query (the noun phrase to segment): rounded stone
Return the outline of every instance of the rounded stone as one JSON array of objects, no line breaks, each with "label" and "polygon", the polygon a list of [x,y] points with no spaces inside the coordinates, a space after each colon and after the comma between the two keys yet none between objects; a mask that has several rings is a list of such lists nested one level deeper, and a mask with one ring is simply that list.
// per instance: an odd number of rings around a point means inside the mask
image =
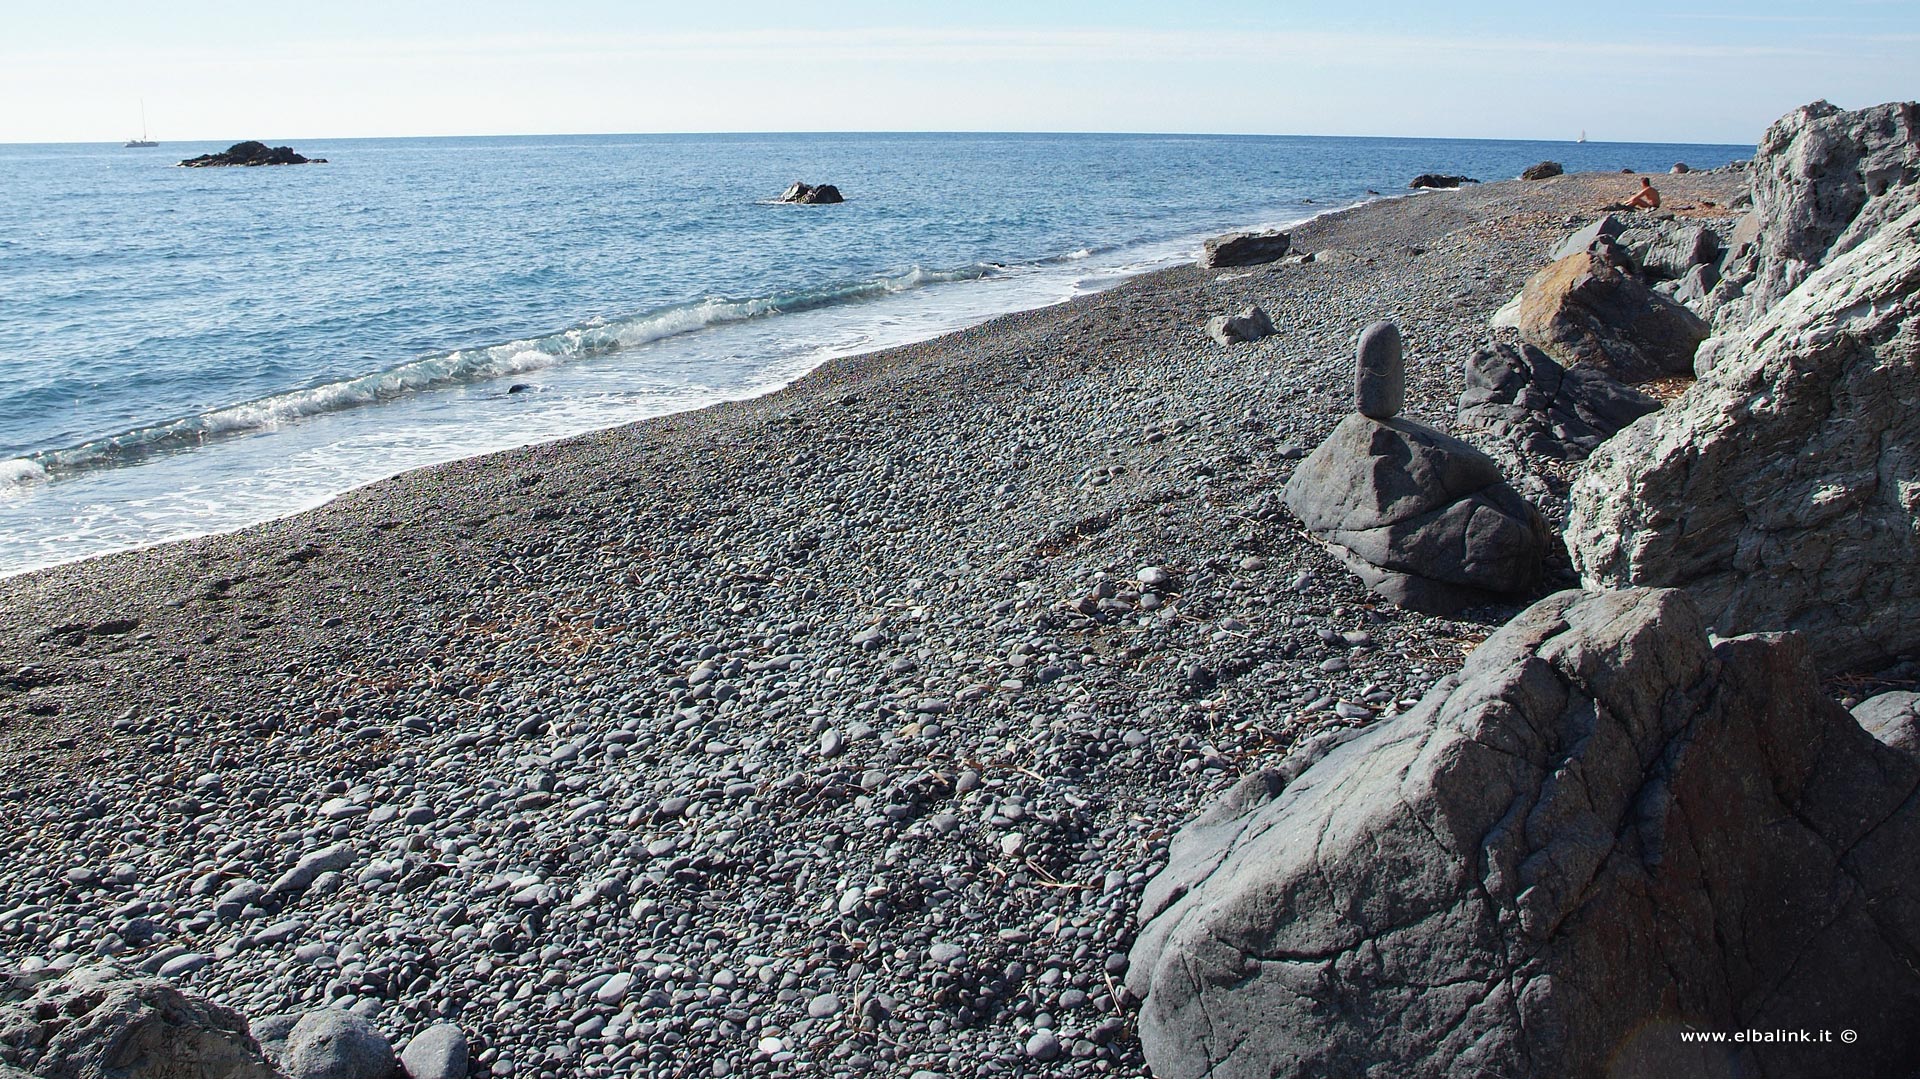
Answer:
[{"label": "rounded stone", "polygon": [[1390,419],[1399,414],[1404,404],[1405,380],[1402,338],[1397,325],[1387,320],[1369,325],[1360,335],[1357,353],[1357,376],[1356,385],[1357,409],[1363,415],[1376,419]]},{"label": "rounded stone", "polygon": [[290,1076],[332,1078],[388,1077],[394,1075],[398,1065],[390,1044],[365,1018],[337,1009],[319,1009],[305,1013],[289,1032],[281,1065]]}]

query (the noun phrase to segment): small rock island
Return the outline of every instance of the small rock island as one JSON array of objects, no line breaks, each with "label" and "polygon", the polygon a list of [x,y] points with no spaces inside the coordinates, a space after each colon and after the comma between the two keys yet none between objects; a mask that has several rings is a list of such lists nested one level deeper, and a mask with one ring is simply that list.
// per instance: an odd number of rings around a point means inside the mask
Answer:
[{"label": "small rock island", "polygon": [[308,158],[295,152],[288,146],[270,147],[259,141],[249,140],[234,144],[224,152],[204,155],[180,161],[179,167],[291,165],[326,162],[325,158]]},{"label": "small rock island", "polygon": [[838,188],[831,184],[812,185],[796,180],[780,197],[779,202],[812,205],[842,203],[844,200]]}]

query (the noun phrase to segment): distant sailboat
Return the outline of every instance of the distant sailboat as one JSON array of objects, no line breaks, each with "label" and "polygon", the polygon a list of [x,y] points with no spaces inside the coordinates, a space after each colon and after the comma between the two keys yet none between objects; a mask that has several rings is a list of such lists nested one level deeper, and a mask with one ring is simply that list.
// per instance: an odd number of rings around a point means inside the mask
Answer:
[{"label": "distant sailboat", "polygon": [[127,148],[151,148],[160,145],[155,141],[151,141],[148,137],[146,120],[144,110],[144,101],[142,98],[141,105],[142,131],[139,138],[129,140],[123,145]]},{"label": "distant sailboat", "polygon": [[1585,144],[1587,141],[1586,133],[1583,128],[1576,142]]}]

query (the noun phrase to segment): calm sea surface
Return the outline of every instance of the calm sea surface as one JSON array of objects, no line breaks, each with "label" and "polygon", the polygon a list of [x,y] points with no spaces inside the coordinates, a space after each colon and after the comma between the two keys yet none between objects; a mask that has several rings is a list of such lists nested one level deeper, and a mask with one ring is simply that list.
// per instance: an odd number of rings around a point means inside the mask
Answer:
[{"label": "calm sea surface", "polygon": [[[295,148],[330,164],[256,169],[176,169],[173,162],[224,146],[0,145],[0,574],[267,520],[405,469],[768,391],[831,357],[930,337],[1001,313],[1053,303],[1192,256],[1205,236],[1232,228],[1283,224],[1403,186],[1416,173],[1435,170],[1496,180],[1547,157],[1573,170],[1715,166],[1751,153],[1748,147],[1286,137],[867,134],[535,137],[296,141]],[[849,201],[821,208],[770,202],[794,179],[838,184]]]}]

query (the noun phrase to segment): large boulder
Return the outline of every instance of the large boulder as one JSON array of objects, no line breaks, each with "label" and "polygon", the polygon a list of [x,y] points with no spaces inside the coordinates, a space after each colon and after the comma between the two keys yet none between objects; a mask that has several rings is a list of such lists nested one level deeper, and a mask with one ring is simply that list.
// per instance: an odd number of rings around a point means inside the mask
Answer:
[{"label": "large boulder", "polygon": [[1849,251],[1912,205],[1920,182],[1920,106],[1913,102],[1889,103],[1846,112],[1823,100],[1789,112],[1769,127],[1758,146],[1750,171],[1756,244],[1735,244],[1708,303],[1717,331],[1736,330],[1761,317],[1820,266]]},{"label": "large boulder", "polygon": [[1702,378],[1663,411],[1636,423],[1598,449],[1572,485],[1566,540],[1575,565],[1590,586],[1683,586],[1721,634],[1803,629],[1822,667],[1842,670],[1920,647],[1920,324],[1920,206],[1872,238],[1819,270],[1746,330],[1712,339],[1701,351]]},{"label": "large boulder", "polygon": [[0,995],[0,1064],[11,1063],[36,1075],[55,1077],[249,1077],[273,1075],[243,1016],[161,979],[134,974],[107,963],[73,970],[61,977],[31,986],[31,980],[15,979]]},{"label": "large boulder", "polygon": [[322,1007],[303,1014],[288,1033],[279,1063],[290,1076],[306,1078],[382,1078],[396,1075],[398,1064],[390,1042],[364,1018],[343,1010]]},{"label": "large boulder", "polygon": [[1628,383],[1692,372],[1696,347],[1709,335],[1708,325],[1688,309],[1644,285],[1611,245],[1596,244],[1596,250],[1579,250],[1558,259],[1532,277],[1514,302],[1495,316],[1496,325],[1517,326],[1523,338],[1565,366],[1588,365]]},{"label": "large boulder", "polygon": [[1290,249],[1290,234],[1283,232],[1237,232],[1206,240],[1200,264],[1203,268],[1222,268],[1270,263],[1287,255]]},{"label": "large boulder", "polygon": [[1406,418],[1377,419],[1356,413],[1348,416],[1296,469],[1285,490],[1285,501],[1305,526],[1373,590],[1401,607],[1447,615],[1469,606],[1524,597],[1537,583],[1551,538],[1537,511],[1505,482],[1498,465],[1487,455],[1459,440]]},{"label": "large boulder", "polygon": [[1544,160],[1534,165],[1528,167],[1522,171],[1519,178],[1526,180],[1541,180],[1563,175],[1564,169],[1560,163],[1549,160]]},{"label": "large boulder", "polygon": [[1465,388],[1459,400],[1457,420],[1461,428],[1484,430],[1526,452],[1564,460],[1585,459],[1598,445],[1640,417],[1659,409],[1659,402],[1592,367],[1565,368],[1533,346],[1499,343],[1476,351],[1465,363]]},{"label": "large boulder", "polygon": [[[1139,1033],[1149,1066],[1162,1076],[1390,1075],[1904,1075],[1920,1054],[1920,906],[1912,885],[1920,871],[1920,761],[1876,741],[1820,691],[1816,673],[1798,636],[1750,636],[1713,643],[1684,594],[1670,590],[1554,594],[1500,629],[1410,711],[1345,742],[1322,740],[1318,763],[1244,781],[1228,805],[1175,836],[1167,868],[1146,886],[1127,981],[1143,999]],[[1813,1031],[1814,1041],[1686,1042],[1686,1033]]]}]

